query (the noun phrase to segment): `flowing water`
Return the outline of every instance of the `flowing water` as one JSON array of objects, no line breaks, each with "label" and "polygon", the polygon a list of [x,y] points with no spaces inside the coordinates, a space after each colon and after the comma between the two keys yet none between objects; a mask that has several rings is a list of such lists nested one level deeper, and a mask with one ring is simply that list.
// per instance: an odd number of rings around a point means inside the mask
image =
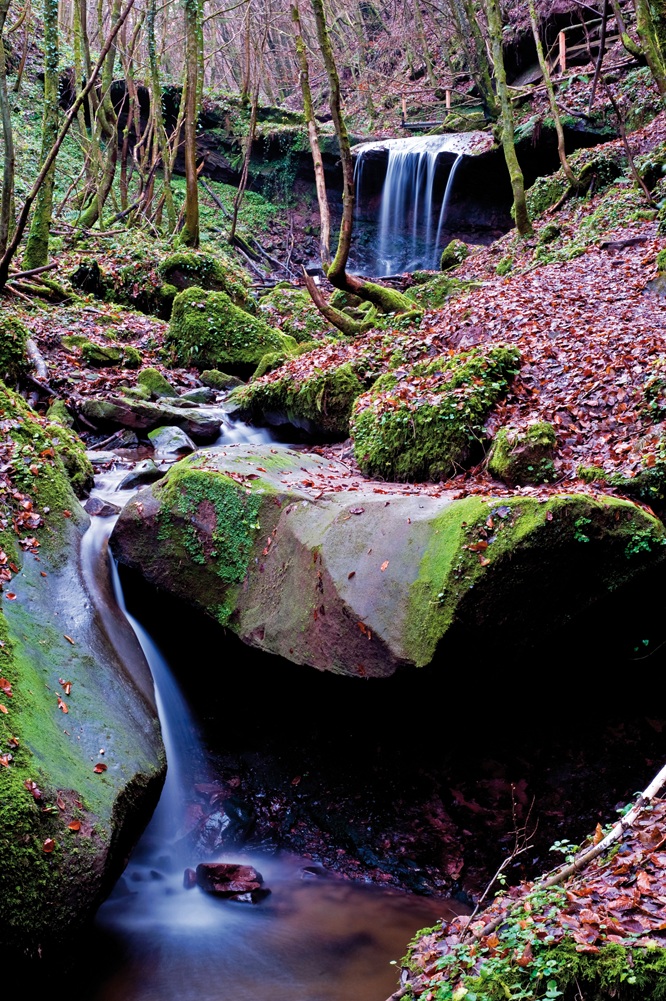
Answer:
[{"label": "flowing water", "polygon": [[[389,274],[423,268],[438,269],[456,171],[464,153],[459,152],[452,136],[388,140],[381,143],[366,143],[358,148],[355,169],[357,213],[362,211],[367,158],[380,147],[387,150],[388,156],[385,178],[381,195],[378,223],[376,273]],[[443,153],[454,158],[447,167],[441,168]],[[441,181],[442,169],[446,175],[446,184]]]},{"label": "flowing water", "polygon": [[[313,865],[311,861],[283,854],[237,851],[213,857],[221,861],[240,861],[257,867],[272,894],[257,906],[221,900],[183,885],[183,868],[211,858],[191,858],[191,843],[181,836],[185,809],[194,783],[211,779],[195,723],[162,651],[135,618],[128,617],[153,673],[168,764],[167,780],[157,810],[113,893],[98,913],[88,949],[88,968],[74,993],[85,1001],[300,1001],[381,1001],[396,988],[397,970],[390,962],[400,959],[415,930],[461,910],[460,906],[344,880]],[[94,596],[109,629],[115,615],[127,614],[117,574],[104,552],[115,518],[95,518],[84,543],[84,560]],[[97,496],[122,504],[132,491],[117,492],[115,488],[123,473],[113,472],[98,477]],[[227,443],[267,434],[238,425],[227,427],[221,439]],[[205,657],[206,651],[193,649],[193,657]]]}]

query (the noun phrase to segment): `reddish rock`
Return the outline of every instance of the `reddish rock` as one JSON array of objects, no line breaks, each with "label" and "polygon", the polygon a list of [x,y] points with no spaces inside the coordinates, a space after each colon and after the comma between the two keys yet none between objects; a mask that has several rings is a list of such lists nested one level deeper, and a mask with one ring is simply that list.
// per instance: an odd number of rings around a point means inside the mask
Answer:
[{"label": "reddish rock", "polygon": [[189,867],[184,870],[183,881],[183,885],[185,889],[192,889],[197,883],[197,875],[195,870]]},{"label": "reddish rock", "polygon": [[202,863],[197,866],[196,873],[196,883],[205,891],[219,896],[244,902],[256,903],[270,893],[269,889],[263,887],[263,878],[259,872],[251,866],[229,863]]}]

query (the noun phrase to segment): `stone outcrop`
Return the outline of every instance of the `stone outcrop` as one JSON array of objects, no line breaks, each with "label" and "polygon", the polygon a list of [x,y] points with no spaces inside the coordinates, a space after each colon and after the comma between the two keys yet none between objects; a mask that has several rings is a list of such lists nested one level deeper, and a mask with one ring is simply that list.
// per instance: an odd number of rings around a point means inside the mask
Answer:
[{"label": "stone outcrop", "polygon": [[664,557],[664,528],[656,518],[629,502],[610,497],[559,495],[542,500],[532,496],[462,498],[442,490],[433,495],[351,477],[343,464],[284,448],[230,445],[182,459],[161,482],[139,493],[124,509],[110,542],[117,559],[141,572],[152,583],[188,601],[237,633],[246,643],[298,663],[351,676],[386,677],[402,666],[423,666],[434,660],[439,642],[453,625],[542,635],[545,627],[554,628]]}]

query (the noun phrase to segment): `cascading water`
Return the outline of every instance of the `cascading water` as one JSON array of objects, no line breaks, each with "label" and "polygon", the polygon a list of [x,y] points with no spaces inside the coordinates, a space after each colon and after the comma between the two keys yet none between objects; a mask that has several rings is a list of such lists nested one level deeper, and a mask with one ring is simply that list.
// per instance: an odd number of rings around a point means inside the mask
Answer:
[{"label": "cascading water", "polygon": [[[79,979],[76,994],[86,1001],[252,1001],[265,997],[280,1001],[380,1001],[395,988],[395,968],[388,963],[402,954],[406,943],[417,929],[459,909],[447,904],[315,874],[310,862],[290,856],[239,851],[213,855],[217,861],[240,861],[257,866],[273,893],[258,906],[223,901],[183,885],[183,868],[212,858],[191,858],[192,843],[182,837],[181,822],[195,781],[206,778],[204,756],[191,715],[167,663],[153,640],[134,617],[128,616],[153,673],[168,764],[167,778],[158,808],[113,894],[100,909],[89,950],[90,966]],[[94,518],[83,548],[90,591],[110,633],[116,616],[127,611],[116,570],[104,558],[115,517]],[[114,490],[122,473],[113,473],[97,484],[97,494],[104,500],[128,499]],[[257,431],[238,424],[226,429],[222,442],[256,438]],[[204,656],[193,639],[192,659]],[[113,607],[109,571],[118,607]]]},{"label": "cascading water", "polygon": [[479,133],[394,139],[365,143],[355,147],[356,219],[367,218],[367,204],[372,183],[371,161],[386,157],[386,170],[377,218],[378,226],[375,258],[373,270],[378,274],[412,271],[421,268],[437,269],[446,232],[446,224],[453,193],[456,173],[464,155],[472,152],[488,138],[479,139]]}]

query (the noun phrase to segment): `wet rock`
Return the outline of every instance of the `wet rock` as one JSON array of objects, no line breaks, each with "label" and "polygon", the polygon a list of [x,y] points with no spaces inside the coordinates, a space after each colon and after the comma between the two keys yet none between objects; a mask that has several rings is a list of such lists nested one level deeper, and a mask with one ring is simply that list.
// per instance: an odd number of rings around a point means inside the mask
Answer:
[{"label": "wet rock", "polygon": [[149,432],[148,437],[156,452],[165,455],[181,455],[188,454],[196,450],[196,446],[184,431],[177,427],[170,426],[158,428],[153,431]]},{"label": "wet rock", "polygon": [[263,877],[254,867],[230,863],[202,863],[197,866],[196,873],[196,883],[206,892],[242,902],[256,903],[268,895],[271,891],[263,886]]},{"label": "wet rock", "polygon": [[107,451],[118,449],[134,449],[139,447],[139,440],[135,432],[127,428],[123,428],[101,443],[101,446]]},{"label": "wet rock", "polygon": [[205,386],[186,391],[180,398],[181,400],[185,400],[193,404],[206,404],[214,401],[217,395],[214,389]]},{"label": "wet rock", "polygon": [[118,486],[118,490],[130,489],[136,487],[152,483],[164,477],[166,471],[159,468],[152,459],[147,459],[136,464],[132,471],[125,476]]},{"label": "wet rock", "polygon": [[190,889],[194,888],[197,884],[197,874],[195,869],[189,867],[184,870],[183,879],[183,885],[184,889]]},{"label": "wet rock", "polygon": [[[401,667],[429,665],[443,636],[455,625],[486,631],[495,638],[519,635],[526,641],[554,629],[605,596],[610,586],[617,587],[664,561],[664,526],[646,510],[612,496],[566,495],[459,498],[443,489],[433,496],[393,486],[355,480],[353,494],[344,490],[351,480],[344,464],[285,448],[244,445],[218,447],[185,459],[173,466],[164,481],[134,497],[122,511],[111,539],[113,554],[160,588],[186,600],[232,630],[246,643],[299,664],[357,677],[387,677]],[[637,536],[647,543],[629,559],[627,552]],[[585,546],[580,544],[579,524],[585,524]]]},{"label": "wet rock", "polygon": [[119,397],[105,399],[88,399],[83,402],[82,413],[86,420],[100,428],[118,426],[138,431],[151,431],[161,426],[172,425],[182,428],[192,439],[199,443],[205,443],[213,441],[218,437],[222,422],[219,417],[190,408],[181,409],[163,402],[155,403]]},{"label": "wet rock", "polygon": [[200,376],[201,382],[206,386],[221,391],[227,391],[238,386],[244,385],[243,380],[237,377],[215,369],[203,371]]},{"label": "wet rock", "polygon": [[90,516],[107,517],[120,513],[121,507],[97,497],[90,497],[84,505],[84,509]]}]

